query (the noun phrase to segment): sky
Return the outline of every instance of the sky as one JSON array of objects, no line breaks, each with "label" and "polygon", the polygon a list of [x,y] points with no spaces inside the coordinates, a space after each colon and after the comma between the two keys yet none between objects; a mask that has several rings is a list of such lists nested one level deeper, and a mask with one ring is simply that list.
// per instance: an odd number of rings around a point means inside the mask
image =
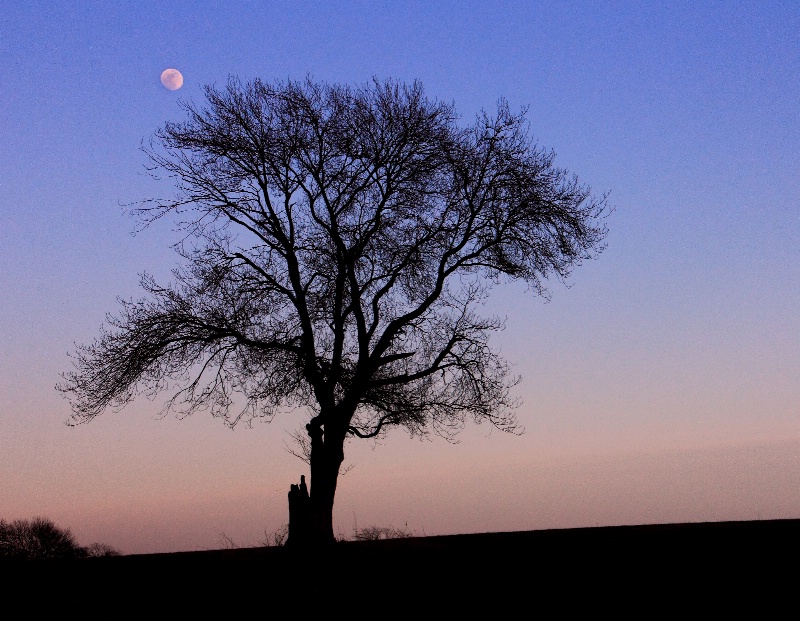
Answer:
[{"label": "sky", "polygon": [[[334,509],[334,531],[343,538],[366,526],[392,526],[425,535],[656,523],[800,518],[800,4],[788,2],[415,2],[46,2],[6,0],[0,20],[0,496],[0,519],[46,517],[71,530],[81,544],[101,541],[130,554],[257,545],[288,520],[286,493],[308,466],[287,451],[290,435],[303,421],[302,412],[231,429],[209,416],[158,417],[159,404],[143,399],[82,426],[68,427],[69,404],[54,387],[71,367],[69,353],[98,336],[106,314],[118,310],[117,298],[140,298],[139,273],[167,279],[180,260],[171,247],[179,236],[167,222],[138,233],[124,206],[175,193],[170,180],[148,177],[142,148],[164,122],[184,119],[179,101],[203,103],[203,85],[224,86],[229,78],[304,79],[355,85],[378,79],[421,80],[428,97],[453,103],[466,124],[504,97],[514,111],[526,108],[532,137],[609,203],[607,249],[596,259],[577,268],[567,283],[551,282],[549,301],[515,285],[496,286],[485,310],[506,317],[506,329],[491,340],[523,379],[515,391],[524,435],[508,435],[484,426],[468,425],[454,445],[434,436],[420,441],[397,429],[382,442],[350,441]],[[172,92],[158,80],[167,67],[183,72],[184,85]]]}]

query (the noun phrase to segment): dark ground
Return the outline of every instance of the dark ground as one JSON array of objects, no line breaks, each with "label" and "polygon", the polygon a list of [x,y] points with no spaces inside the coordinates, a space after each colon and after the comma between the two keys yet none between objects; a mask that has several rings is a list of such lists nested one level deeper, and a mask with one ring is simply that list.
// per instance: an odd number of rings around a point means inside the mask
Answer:
[{"label": "dark ground", "polygon": [[396,616],[392,613],[510,612],[557,618],[589,613],[650,617],[661,611],[715,614],[751,610],[771,619],[768,611],[791,605],[788,618],[798,618],[800,602],[800,519],[784,520],[608,527],[425,537],[364,542],[341,542],[316,554],[275,547],[95,558],[37,564],[0,565],[2,609],[32,614],[39,610],[84,612],[90,616],[145,615],[157,618],[178,613],[197,613],[300,616],[319,608],[355,616]]}]

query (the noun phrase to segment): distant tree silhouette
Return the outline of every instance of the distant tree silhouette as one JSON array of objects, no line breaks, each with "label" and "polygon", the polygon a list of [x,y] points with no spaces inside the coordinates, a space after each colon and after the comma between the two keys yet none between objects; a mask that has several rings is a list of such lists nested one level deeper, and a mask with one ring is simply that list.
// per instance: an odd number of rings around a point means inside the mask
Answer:
[{"label": "distant tree silhouette", "polygon": [[117,549],[107,544],[101,543],[93,543],[84,548],[87,557],[99,557],[120,556],[121,552]]},{"label": "distant tree silhouette", "polygon": [[121,309],[94,343],[78,348],[74,368],[58,387],[71,399],[74,424],[90,420],[106,409],[123,407],[138,395],[173,390],[167,406],[186,414],[207,409],[230,425],[259,415],[271,419],[280,409],[305,408],[310,487],[306,498],[302,485],[293,485],[289,544],[333,542],[333,500],[347,439],[380,437],[393,427],[404,427],[411,435],[435,432],[450,440],[469,418],[512,432],[519,430],[510,389],[517,381],[502,358],[489,347],[488,336],[503,327],[502,319],[475,314],[493,284],[506,280],[524,280],[536,294],[546,294],[545,280],[566,278],[574,266],[602,250],[606,202],[554,164],[554,155],[531,143],[523,113],[514,114],[502,99],[495,114],[481,113],[472,125],[460,125],[453,106],[426,98],[421,85],[378,81],[359,87],[305,82],[245,83],[232,79],[224,89],[206,87],[206,105],[183,104],[189,120],[164,125],[147,151],[156,170],[176,180],[180,193],[173,201],[146,201],[133,210],[145,226],[165,216],[175,217],[185,239],[175,246],[185,263],[166,286],[143,274],[144,300],[121,302]]},{"label": "distant tree silhouette", "polygon": [[38,560],[72,558],[79,558],[87,555],[86,550],[77,544],[70,530],[57,527],[50,519],[38,517],[31,520],[16,520],[9,523],[0,519],[0,556],[9,558],[25,560]]}]

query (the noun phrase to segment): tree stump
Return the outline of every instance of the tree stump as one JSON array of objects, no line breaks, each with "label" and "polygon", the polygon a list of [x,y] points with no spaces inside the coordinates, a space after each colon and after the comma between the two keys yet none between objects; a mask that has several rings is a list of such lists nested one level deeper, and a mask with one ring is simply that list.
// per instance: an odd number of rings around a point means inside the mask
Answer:
[{"label": "tree stump", "polygon": [[308,544],[310,537],[310,499],[304,475],[301,475],[301,481],[299,485],[292,484],[288,493],[289,513],[289,531],[286,543],[287,546],[297,547]]}]

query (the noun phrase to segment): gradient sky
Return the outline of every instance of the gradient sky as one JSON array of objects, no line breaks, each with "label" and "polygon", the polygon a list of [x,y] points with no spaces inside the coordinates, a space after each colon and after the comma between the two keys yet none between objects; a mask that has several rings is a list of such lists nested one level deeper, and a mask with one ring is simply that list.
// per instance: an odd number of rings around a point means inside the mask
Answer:
[{"label": "gradient sky", "polygon": [[[339,481],[333,529],[343,536],[368,525],[404,527],[421,535],[667,522],[800,518],[800,5],[796,2],[151,2],[44,2],[5,0],[0,18],[0,390],[0,519],[50,517],[86,544],[99,540],[131,553],[219,548],[226,537],[241,545],[254,545],[287,520],[286,492],[308,467],[284,449],[301,414],[228,430],[220,421],[199,415],[183,420],[157,417],[158,404],[144,400],[73,429],[65,425],[70,406],[53,388],[71,364],[67,353],[97,336],[106,313],[117,311],[116,297],[139,298],[138,273],[147,271],[165,280],[179,259],[169,246],[179,238],[166,223],[135,235],[123,205],[174,192],[170,182],[148,178],[141,146],[165,120],[182,120],[179,100],[201,102],[203,84],[224,85],[229,77],[363,83],[372,77],[422,81],[429,96],[454,103],[466,122],[504,96],[514,110],[527,106],[532,136],[614,206],[606,252],[576,270],[567,287],[554,281],[549,303],[516,286],[497,287],[486,311],[508,316],[506,331],[493,340],[524,378],[517,390],[524,436],[509,436],[479,425],[466,428],[459,444],[411,439],[399,429],[380,444],[355,440],[345,448],[350,471]],[[172,93],[158,78],[170,66],[184,73],[184,87]]]}]

